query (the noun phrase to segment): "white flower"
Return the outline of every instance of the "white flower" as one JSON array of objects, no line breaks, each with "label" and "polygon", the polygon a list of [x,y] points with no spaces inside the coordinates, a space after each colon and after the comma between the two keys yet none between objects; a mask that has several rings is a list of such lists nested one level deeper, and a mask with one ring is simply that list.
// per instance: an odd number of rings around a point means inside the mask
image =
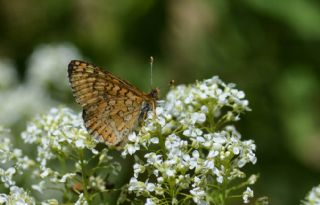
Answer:
[{"label": "white flower", "polygon": [[204,113],[200,113],[196,112],[191,114],[191,119],[194,123],[198,123],[200,124],[204,122],[205,122],[206,118],[206,115]]},{"label": "white flower", "polygon": [[210,136],[212,136],[212,139],[213,141],[222,145],[226,143],[227,141],[227,139],[224,133],[224,132],[220,133],[214,133]]},{"label": "white flower", "polygon": [[128,190],[131,191],[135,191],[139,194],[146,191],[146,184],[143,182],[138,181],[136,178],[132,177],[130,180]]},{"label": "white flower", "polygon": [[133,132],[129,134],[128,139],[128,140],[132,142],[136,142],[138,138],[135,132]]},{"label": "white flower", "polygon": [[158,144],[159,143],[159,139],[156,137],[154,137],[150,139],[150,142],[154,144]]},{"label": "white flower", "polygon": [[133,167],[134,171],[134,177],[137,178],[139,174],[144,172],[145,171],[145,167],[142,165],[136,163],[136,165],[135,163]]},{"label": "white flower", "polygon": [[184,129],[183,135],[190,137],[196,137],[202,134],[203,133],[202,130],[198,129],[199,128],[189,127],[189,129],[185,130]]},{"label": "white flower", "polygon": [[75,205],[88,205],[88,203],[84,197],[84,196],[82,192],[79,196],[78,200],[75,202]]},{"label": "white flower", "polygon": [[152,166],[157,166],[162,163],[162,156],[160,155],[155,154],[157,153],[151,152],[149,153],[144,156],[147,160],[147,164],[154,165]]},{"label": "white flower", "polygon": [[48,199],[50,200],[46,200],[46,201],[41,203],[41,205],[59,205],[59,203],[57,199]]},{"label": "white flower", "polygon": [[140,150],[140,148],[139,144],[127,144],[126,147],[126,151],[131,155],[135,153],[136,151]]},{"label": "white flower", "polygon": [[151,198],[147,198],[146,201],[145,205],[156,205],[156,204]]},{"label": "white flower", "polygon": [[75,146],[81,149],[85,148],[84,139],[79,139],[75,141]]},{"label": "white flower", "polygon": [[146,190],[150,192],[156,191],[155,190],[155,184],[153,183],[147,183],[146,186]]},{"label": "white flower", "polygon": [[253,191],[248,187],[247,187],[245,191],[244,191],[242,195],[243,201],[245,203],[249,203],[249,201],[250,203],[249,198],[252,198],[254,195]]},{"label": "white flower", "polygon": [[33,189],[41,193],[43,193],[43,192],[45,188],[45,181],[41,181],[37,184],[32,185],[32,189]]},{"label": "white flower", "polygon": [[67,180],[68,179],[75,177],[77,175],[74,173],[67,173],[63,175],[59,181],[63,183],[65,183]]},{"label": "white flower", "polygon": [[251,185],[255,184],[258,178],[258,176],[256,175],[251,175],[248,180],[249,184]]},{"label": "white flower", "polygon": [[91,176],[89,178],[89,186],[91,189],[98,190],[101,192],[105,191],[106,189],[105,185],[106,183],[104,179],[100,176],[95,176],[97,177]]},{"label": "white flower", "polygon": [[303,202],[304,205],[319,205],[320,203],[320,185],[317,186],[312,188],[312,190],[308,193]]},{"label": "white flower", "polygon": [[8,196],[5,194],[0,194],[0,204],[3,204],[8,202],[8,198],[7,200]]},{"label": "white flower", "polygon": [[177,172],[173,169],[167,169],[165,172],[165,174],[169,177],[174,177],[176,173]]},{"label": "white flower", "polygon": [[191,193],[193,197],[193,201],[197,204],[205,204],[204,200],[206,195],[205,191],[203,190],[199,187],[197,187],[193,188],[191,191],[190,189],[190,193]]}]

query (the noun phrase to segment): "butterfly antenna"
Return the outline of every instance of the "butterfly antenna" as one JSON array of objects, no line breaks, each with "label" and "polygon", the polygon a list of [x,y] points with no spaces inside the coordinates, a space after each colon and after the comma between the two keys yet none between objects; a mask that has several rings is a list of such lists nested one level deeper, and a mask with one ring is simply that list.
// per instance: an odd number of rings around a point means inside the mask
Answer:
[{"label": "butterfly antenna", "polygon": [[150,56],[150,83],[152,89],[153,83],[153,58],[154,57]]}]

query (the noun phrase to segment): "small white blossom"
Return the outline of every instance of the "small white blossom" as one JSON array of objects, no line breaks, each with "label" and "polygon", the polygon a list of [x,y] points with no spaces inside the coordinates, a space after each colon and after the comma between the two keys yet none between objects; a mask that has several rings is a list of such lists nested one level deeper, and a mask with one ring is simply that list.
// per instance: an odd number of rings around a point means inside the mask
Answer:
[{"label": "small white blossom", "polygon": [[251,185],[255,184],[258,178],[258,176],[256,175],[251,175],[248,180],[249,184]]},{"label": "small white blossom", "polygon": [[244,191],[242,195],[243,201],[245,203],[249,203],[249,201],[250,203],[249,198],[252,198],[254,195],[253,191],[248,187],[247,187],[245,191]]},{"label": "small white blossom", "polygon": [[135,132],[132,132],[130,135],[129,133],[128,140],[132,142],[136,142],[138,138]]},{"label": "small white blossom", "polygon": [[41,205],[59,205],[59,203],[57,199],[48,199],[50,200],[46,200],[46,201],[41,203]]},{"label": "small white blossom", "polygon": [[140,148],[139,144],[127,144],[126,147],[127,153],[131,155],[133,155],[136,151],[140,150]]},{"label": "small white blossom", "polygon": [[198,123],[200,124],[204,122],[205,122],[206,118],[206,115],[204,113],[200,113],[196,112],[191,114],[191,121],[192,119],[194,125],[194,123]]},{"label": "small white blossom", "polygon": [[45,189],[45,181],[41,181],[37,184],[32,185],[32,189],[33,189],[41,193],[43,193],[43,192]]},{"label": "small white blossom", "polygon": [[145,205],[156,205],[156,203],[152,200],[154,199],[148,198],[147,199]]},{"label": "small white blossom", "polygon": [[95,176],[97,177],[91,176],[89,178],[89,188],[96,190],[100,190],[98,191],[102,192],[106,190],[105,183],[106,183],[104,179],[100,176]]},{"label": "small white blossom", "polygon": [[155,190],[155,184],[153,183],[147,183],[146,186],[146,190],[150,192],[156,191]]},{"label": "small white blossom", "polygon": [[78,200],[75,202],[75,205],[88,205],[88,203],[84,197],[84,196],[82,192],[79,196]]},{"label": "small white blossom", "polygon": [[135,163],[133,167],[134,171],[134,177],[137,178],[139,174],[144,172],[145,171],[145,167],[141,165],[136,163],[136,165]]},{"label": "small white blossom", "polygon": [[159,139],[156,137],[154,137],[150,139],[150,142],[154,144],[158,144],[159,143]]},{"label": "small white blossom", "polygon": [[320,185],[317,186],[312,188],[312,189],[307,195],[305,198],[305,199],[302,203],[305,205],[319,205],[320,203]]},{"label": "small white blossom", "polygon": [[77,175],[74,173],[66,173],[68,174],[64,174],[59,181],[62,183],[65,183],[67,180],[68,179],[75,177]]},{"label": "small white blossom", "polygon": [[191,188],[190,193],[191,193],[193,197],[193,201],[197,204],[208,204],[204,201],[206,194],[204,190],[203,189],[202,191],[200,187],[196,187],[192,189]]}]

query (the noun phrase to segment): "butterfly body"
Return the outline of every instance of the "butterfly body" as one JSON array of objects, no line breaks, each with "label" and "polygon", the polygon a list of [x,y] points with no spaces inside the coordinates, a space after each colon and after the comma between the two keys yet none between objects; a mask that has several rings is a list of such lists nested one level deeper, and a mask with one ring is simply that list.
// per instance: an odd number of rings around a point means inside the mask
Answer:
[{"label": "butterfly body", "polygon": [[145,118],[146,114],[150,109],[155,110],[156,102],[160,90],[154,89],[148,94],[141,92],[127,81],[123,80],[104,70],[92,64],[82,61],[74,60],[69,63],[68,70],[69,79],[76,102],[82,106],[83,110],[83,119],[86,127],[89,133],[102,139],[108,145],[114,145],[116,146],[122,143],[141,120]]}]

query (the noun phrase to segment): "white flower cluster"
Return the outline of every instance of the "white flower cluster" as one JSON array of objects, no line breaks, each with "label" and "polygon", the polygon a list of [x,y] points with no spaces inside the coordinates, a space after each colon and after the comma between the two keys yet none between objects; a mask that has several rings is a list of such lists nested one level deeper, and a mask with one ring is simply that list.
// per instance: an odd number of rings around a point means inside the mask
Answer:
[{"label": "white flower cluster", "polygon": [[[216,77],[188,86],[182,85],[173,89],[168,93],[166,101],[156,109],[156,117],[150,112],[148,117],[138,134],[132,133],[128,138],[128,142],[122,155],[131,155],[140,150],[147,151],[143,159],[137,159],[134,168],[134,175],[129,182],[129,191],[146,198],[146,204],[157,204],[170,199],[172,204],[182,204],[191,199],[197,204],[210,204],[215,188],[237,178],[244,178],[245,174],[239,169],[248,163],[255,164],[257,160],[254,152],[256,147],[252,140],[241,140],[241,136],[233,126],[226,126],[226,123],[238,120],[241,113],[249,110],[248,103],[243,92],[235,89],[233,84],[226,84]],[[248,197],[252,196],[247,192]]]},{"label": "white flower cluster", "polygon": [[[61,190],[61,184],[67,189],[61,191],[68,192],[72,189],[77,193],[82,191],[73,188],[75,184],[80,184],[81,188],[101,193],[106,191],[106,184],[109,178],[119,174],[121,168],[120,163],[113,161],[113,157],[109,155],[107,147],[99,151],[95,149],[99,140],[89,135],[84,126],[81,114],[76,114],[71,110],[67,108],[52,108],[47,114],[38,116],[31,122],[27,126],[26,130],[20,135],[25,143],[36,145],[36,158],[35,167],[32,176],[35,179],[39,179],[37,184],[32,185],[33,189],[41,193],[45,193],[49,190],[55,187]],[[79,194],[78,201],[74,204],[88,204],[86,200],[88,200],[83,194]],[[42,203],[43,205],[50,204],[56,204],[57,199],[50,199]],[[57,159],[62,164],[58,167]],[[68,166],[68,173],[64,168],[65,166]]]},{"label": "white flower cluster", "polygon": [[50,108],[54,103],[48,96],[44,91],[26,86],[22,85],[17,87],[0,92],[0,124],[11,128],[23,120],[29,118],[35,113],[42,112]]},{"label": "white flower cluster", "polygon": [[14,148],[13,147],[9,137],[9,130],[3,129],[5,128],[0,127],[0,135],[1,133],[0,142],[0,183],[10,190],[10,194],[0,194],[0,204],[34,204],[33,198],[28,195],[22,188],[16,186],[16,182],[13,178],[15,175],[20,174],[35,163],[27,157],[22,155],[22,150]]},{"label": "white flower cluster", "polygon": [[305,200],[301,203],[304,205],[320,205],[320,185],[317,186],[312,188],[312,189],[307,195],[305,198]]},{"label": "white flower cluster", "polygon": [[66,72],[68,63],[72,60],[81,58],[79,51],[72,44],[66,43],[61,44],[47,44],[41,45],[35,49],[29,59],[27,74],[27,83],[35,87],[46,87],[49,85],[60,91],[63,90],[69,89],[68,81]]},{"label": "white flower cluster", "polygon": [[56,98],[65,99],[63,93],[66,92],[70,92],[67,77],[67,64],[73,59],[81,58],[79,52],[75,47],[68,43],[61,43],[59,44],[48,44],[37,47],[30,57],[26,70],[26,77],[23,83],[18,84],[18,77],[15,66],[10,60],[4,59],[0,59],[0,124],[10,128],[15,128],[16,124],[30,117],[35,113],[43,112],[58,104],[51,96],[55,96]]},{"label": "white flower cluster", "polygon": [[91,137],[87,132],[85,127],[84,127],[82,118],[80,114],[76,114],[71,110],[67,108],[51,108],[48,114],[36,117],[33,121],[28,124],[26,130],[21,135],[21,136],[25,143],[34,144],[38,145],[38,154],[37,159],[41,164],[42,166],[46,166],[47,161],[53,158],[55,154],[53,152],[65,151],[65,145],[69,145],[77,149],[82,149],[86,148],[91,150],[93,154],[97,154],[97,152],[94,148],[98,141]]},{"label": "white flower cluster", "polygon": [[[71,110],[67,108],[52,108],[47,115],[39,116],[27,125],[27,129],[21,135],[21,136],[25,143],[33,144],[37,145],[37,157],[36,159],[39,165],[39,169],[37,174],[41,179],[50,178],[50,181],[56,183],[65,183],[67,179],[75,177],[76,173],[66,173],[62,175],[57,171],[55,171],[48,166],[48,162],[60,156],[71,159],[74,154],[79,154],[74,152],[78,150],[89,149],[94,155],[98,154],[98,151],[94,149],[98,141],[89,136],[83,124],[81,114],[76,114]],[[33,188],[41,192],[45,186],[42,180],[39,185],[34,185]]]},{"label": "white flower cluster", "polygon": [[[175,117],[182,123],[189,125],[196,123],[210,122],[213,120],[218,118],[225,121],[236,121],[240,119],[239,116],[242,112],[251,110],[248,106],[249,102],[245,98],[245,92],[235,89],[235,84],[226,84],[216,76],[215,76],[210,79],[205,80],[201,82],[197,82],[194,86],[179,85],[174,89],[169,92],[167,96],[166,107],[170,114]],[[204,117],[210,117],[209,121]],[[222,108],[226,108],[225,112]]]},{"label": "white flower cluster", "polygon": [[29,196],[27,192],[22,188],[16,186],[12,186],[11,188],[10,186],[10,191],[9,195],[5,194],[0,194],[0,204],[13,205],[35,205],[36,203],[33,197]]}]

